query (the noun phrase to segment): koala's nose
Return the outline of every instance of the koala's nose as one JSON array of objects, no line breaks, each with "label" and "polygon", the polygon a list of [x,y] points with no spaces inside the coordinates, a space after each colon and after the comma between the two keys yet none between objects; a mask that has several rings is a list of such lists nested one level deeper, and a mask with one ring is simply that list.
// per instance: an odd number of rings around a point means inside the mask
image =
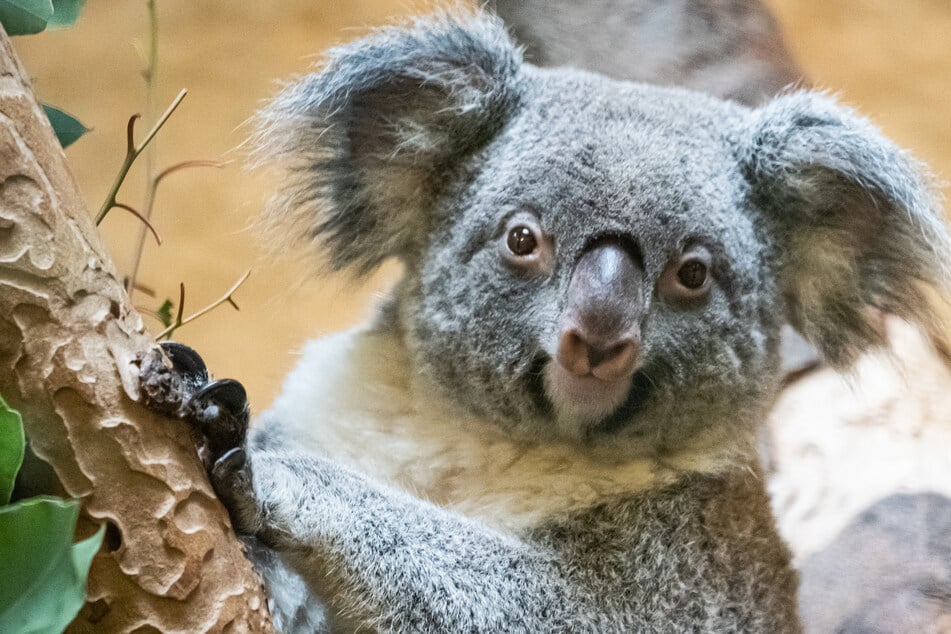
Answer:
[{"label": "koala's nose", "polygon": [[559,343],[557,358],[559,363],[573,374],[580,376],[592,375],[606,381],[612,381],[627,377],[633,373],[638,357],[638,347],[634,337],[627,337],[600,345],[596,345],[586,339],[578,329],[571,329],[562,333]]},{"label": "koala's nose", "polygon": [[568,286],[566,307],[561,320],[556,361],[572,374],[583,376],[592,375],[606,381],[618,380],[632,374],[639,359],[639,325],[643,310],[643,271],[629,250],[616,242],[602,242],[588,249],[581,258],[575,268]]}]

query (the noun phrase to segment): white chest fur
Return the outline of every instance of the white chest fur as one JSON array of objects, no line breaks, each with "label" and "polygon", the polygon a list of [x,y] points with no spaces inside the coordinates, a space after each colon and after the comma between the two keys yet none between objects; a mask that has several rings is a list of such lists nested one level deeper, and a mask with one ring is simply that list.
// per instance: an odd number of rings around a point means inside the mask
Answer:
[{"label": "white chest fur", "polygon": [[[503,529],[515,530],[562,511],[586,507],[606,497],[638,491],[674,480],[678,471],[649,459],[623,460],[599,457],[568,444],[532,443],[510,438],[492,423],[466,417],[412,388],[412,367],[400,342],[391,335],[358,331],[331,336],[308,343],[298,366],[287,378],[283,392],[259,424],[279,425],[298,449],[328,456],[379,481]],[[714,470],[714,461],[690,459],[691,470]]]}]

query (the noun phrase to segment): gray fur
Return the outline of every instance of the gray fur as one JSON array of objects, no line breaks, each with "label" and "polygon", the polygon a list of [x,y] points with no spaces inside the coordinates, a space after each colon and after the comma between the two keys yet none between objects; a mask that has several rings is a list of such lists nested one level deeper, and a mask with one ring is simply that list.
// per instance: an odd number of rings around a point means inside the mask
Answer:
[{"label": "gray fur", "polygon": [[354,265],[361,272],[369,271],[387,257],[407,255],[417,249],[419,236],[425,233],[425,218],[420,217],[438,188],[441,174],[490,137],[518,101],[517,83],[511,81],[521,62],[520,52],[510,46],[503,30],[473,19],[464,25],[443,16],[439,21],[421,22],[403,31],[381,30],[372,40],[331,50],[322,69],[285,90],[264,112],[256,135],[257,161],[282,165],[287,177],[271,205],[274,222],[284,236],[289,225],[298,230],[300,239],[325,241],[332,270]]},{"label": "gray fur", "polygon": [[[622,80],[684,87],[752,106],[762,104],[784,90],[808,84],[784,44],[780,28],[761,0],[543,0],[497,0],[488,3],[510,27],[518,42],[526,47],[526,60],[541,66],[573,66]],[[817,350],[787,325],[781,333],[781,365],[785,379],[801,375],[821,362]]]},{"label": "gray fur", "polygon": [[[321,412],[277,408],[251,443],[249,471],[215,474],[238,527],[281,553],[282,563],[302,574],[312,594],[327,604],[332,628],[392,631],[798,631],[789,556],[775,531],[752,456],[752,439],[779,387],[778,332],[787,317],[839,364],[879,341],[861,314],[875,304],[913,319],[929,316],[915,283],[942,285],[947,237],[915,165],[869,125],[822,95],[795,92],[756,110],[684,90],[626,83],[568,69],[545,70],[523,63],[497,19],[444,17],[382,32],[336,50],[324,68],[289,88],[264,115],[259,157],[288,165],[288,186],[274,210],[327,249],[332,266],[367,270],[389,256],[401,258],[407,271],[376,328],[403,345],[412,371],[433,386],[434,397],[530,444],[565,443],[616,462],[639,456],[661,467],[686,455],[718,457],[722,468],[684,475],[674,484],[600,500],[595,506],[553,516],[526,531],[510,533],[375,482],[324,458],[301,453],[283,435],[281,416],[320,417]],[[538,374],[548,361],[572,268],[590,243],[607,235],[634,245],[643,262],[645,288],[653,289],[666,263],[690,244],[702,243],[713,256],[713,291],[702,303],[683,307],[653,296],[647,300],[640,329],[644,367],[627,403],[602,420],[558,418]],[[557,256],[550,275],[518,275],[499,261],[500,228],[511,214],[529,210],[554,240]],[[817,242],[830,251],[816,262],[804,262]],[[301,606],[283,605],[291,619]]]},{"label": "gray fur", "polygon": [[[757,205],[764,211],[770,232],[781,237],[776,258],[781,261],[780,281],[789,306],[791,323],[817,344],[828,360],[844,368],[866,348],[883,343],[883,334],[869,323],[869,305],[934,328],[937,320],[930,312],[926,289],[947,287],[949,240],[933,194],[923,181],[917,164],[861,117],[821,95],[800,92],[778,98],[755,114],[754,131],[742,155]],[[818,272],[808,259],[817,244],[835,253],[836,276],[825,280],[814,279]],[[821,294],[802,289],[821,285]]]},{"label": "gray fur", "polygon": [[[434,632],[799,632],[795,601],[797,577],[788,565],[788,552],[778,543],[759,475],[751,470],[726,477],[685,477],[680,483],[645,494],[609,499],[592,508],[553,518],[522,536],[507,535],[396,490],[386,489],[314,456],[262,451],[253,455],[252,471],[269,475],[255,479],[253,496],[262,501],[262,515],[239,517],[240,526],[254,531],[263,544],[283,553],[284,561],[304,575],[316,599],[326,603],[333,631]],[[302,605],[293,606],[293,619],[278,611],[279,622],[288,631],[310,631],[316,622],[301,619]],[[274,562],[259,555],[257,565],[266,564],[265,580],[275,580]]]}]

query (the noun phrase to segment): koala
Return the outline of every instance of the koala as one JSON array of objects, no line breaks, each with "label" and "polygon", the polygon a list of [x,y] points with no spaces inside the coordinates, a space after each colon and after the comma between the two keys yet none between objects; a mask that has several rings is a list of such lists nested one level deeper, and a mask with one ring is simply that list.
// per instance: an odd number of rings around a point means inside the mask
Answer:
[{"label": "koala", "polygon": [[525,62],[497,17],[444,14],[385,29],[332,51],[322,68],[288,86],[264,111],[255,141],[258,161],[279,167],[284,178],[268,215],[285,246],[294,241],[320,249],[329,268],[365,274],[391,258],[402,262],[402,278],[369,326],[310,342],[274,404],[249,428],[245,392],[235,380],[211,381],[197,353],[176,343],[164,346],[172,365],[143,365],[144,395],[198,427],[211,479],[268,587],[275,624],[284,631],[477,632],[798,632],[797,578],[772,519],[754,440],[780,386],[779,331],[789,321],[839,368],[883,341],[869,308],[884,309],[927,326],[933,322],[926,293],[947,284],[948,237],[920,167],[866,121],[823,94],[793,91],[754,108],[683,89],[624,82],[569,68],[544,69]]}]

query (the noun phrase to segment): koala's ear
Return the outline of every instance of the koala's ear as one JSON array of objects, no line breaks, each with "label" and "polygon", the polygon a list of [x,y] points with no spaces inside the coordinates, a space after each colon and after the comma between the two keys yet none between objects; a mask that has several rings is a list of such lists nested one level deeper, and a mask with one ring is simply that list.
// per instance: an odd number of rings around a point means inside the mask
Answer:
[{"label": "koala's ear", "polygon": [[410,259],[427,233],[427,211],[446,172],[469,153],[481,146],[502,126],[518,104],[521,55],[498,19],[488,15],[442,15],[419,20],[407,26],[381,29],[370,36],[330,51],[321,69],[287,88],[262,112],[253,142],[255,163],[275,163],[285,171],[280,190],[270,206],[269,221],[287,235],[290,227],[306,240],[319,242],[326,250],[331,269],[349,268],[363,274],[391,255]]},{"label": "koala's ear", "polygon": [[752,188],[754,204],[762,215],[780,262],[780,287],[786,299],[792,325],[814,342],[833,365],[845,366],[867,347],[883,344],[883,333],[874,324],[873,306],[920,324],[934,334],[939,331],[928,288],[942,292],[949,288],[949,239],[939,206],[917,164],[865,120],[821,94],[802,92],[779,97],[754,113],[754,123],[743,146],[742,164]]}]

